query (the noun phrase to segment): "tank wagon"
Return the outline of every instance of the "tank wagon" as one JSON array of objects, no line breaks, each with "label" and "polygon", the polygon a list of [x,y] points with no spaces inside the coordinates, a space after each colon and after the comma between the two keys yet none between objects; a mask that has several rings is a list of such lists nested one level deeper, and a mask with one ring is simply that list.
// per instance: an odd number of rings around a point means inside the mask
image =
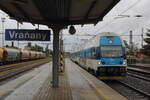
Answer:
[{"label": "tank wagon", "polygon": [[78,63],[82,67],[87,70],[91,73],[95,75],[101,79],[106,80],[119,80],[124,78],[126,74],[126,66],[127,66],[125,50],[125,46],[122,40],[117,34],[110,32],[104,32],[102,33],[101,33],[87,41],[81,49],[73,53],[72,54],[71,58],[74,62]]},{"label": "tank wagon", "polygon": [[0,48],[0,65],[6,64],[9,63],[17,62],[24,61],[32,60],[44,58],[46,57],[46,54],[41,52],[32,51],[26,50],[22,50],[14,48],[8,47],[4,47],[6,48]]},{"label": "tank wagon", "polygon": [[31,53],[27,50],[21,50],[21,59],[22,61],[26,61],[30,59]]}]

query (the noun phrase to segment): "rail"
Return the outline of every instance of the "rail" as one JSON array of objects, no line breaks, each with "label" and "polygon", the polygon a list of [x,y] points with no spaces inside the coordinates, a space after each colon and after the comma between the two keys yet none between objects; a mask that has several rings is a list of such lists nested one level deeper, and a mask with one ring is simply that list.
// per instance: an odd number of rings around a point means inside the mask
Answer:
[{"label": "rail", "polygon": [[0,81],[2,81],[6,79],[16,75],[20,73],[24,72],[31,69],[41,65],[45,63],[50,61],[50,59],[46,58],[48,59],[43,59],[31,61],[19,63],[17,64],[9,65],[5,66],[7,65],[3,66],[0,66]]}]

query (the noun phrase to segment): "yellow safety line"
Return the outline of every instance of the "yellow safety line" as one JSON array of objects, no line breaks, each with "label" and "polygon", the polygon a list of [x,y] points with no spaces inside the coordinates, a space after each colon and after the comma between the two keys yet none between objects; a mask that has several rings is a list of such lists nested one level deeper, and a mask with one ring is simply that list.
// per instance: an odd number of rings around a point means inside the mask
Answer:
[{"label": "yellow safety line", "polygon": [[102,77],[98,77],[98,79],[103,80],[121,80],[125,78],[125,76],[111,76],[113,77],[109,76],[111,77],[104,76]]},{"label": "yellow safety line", "polygon": [[109,100],[107,96],[104,96],[106,95],[102,92],[104,91],[102,91],[98,88],[97,87],[95,84],[86,77],[85,76],[84,74],[79,71],[79,68],[78,70],[77,68],[78,72],[80,72],[83,77],[88,81],[91,86],[92,87],[93,87],[98,94],[105,100]]}]

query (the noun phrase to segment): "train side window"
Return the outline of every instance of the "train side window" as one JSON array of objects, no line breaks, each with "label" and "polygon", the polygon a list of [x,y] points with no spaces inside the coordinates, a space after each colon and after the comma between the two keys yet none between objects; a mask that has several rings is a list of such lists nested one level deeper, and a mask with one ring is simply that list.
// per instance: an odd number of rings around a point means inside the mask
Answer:
[{"label": "train side window", "polygon": [[123,47],[123,51],[124,59],[126,59],[126,52],[125,47]]},{"label": "train side window", "polygon": [[101,54],[100,51],[100,47],[97,47],[96,50],[96,59],[100,59]]},{"label": "train side window", "polygon": [[92,58],[95,59],[96,57],[96,48],[94,46],[92,49]]}]

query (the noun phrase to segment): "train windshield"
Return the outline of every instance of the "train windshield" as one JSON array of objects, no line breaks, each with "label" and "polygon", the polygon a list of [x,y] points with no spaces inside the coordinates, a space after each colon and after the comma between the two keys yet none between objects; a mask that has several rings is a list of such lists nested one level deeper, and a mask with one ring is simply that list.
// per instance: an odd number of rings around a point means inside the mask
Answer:
[{"label": "train windshield", "polygon": [[122,47],[120,46],[101,46],[101,56],[104,57],[119,57],[123,56],[123,54]]}]

